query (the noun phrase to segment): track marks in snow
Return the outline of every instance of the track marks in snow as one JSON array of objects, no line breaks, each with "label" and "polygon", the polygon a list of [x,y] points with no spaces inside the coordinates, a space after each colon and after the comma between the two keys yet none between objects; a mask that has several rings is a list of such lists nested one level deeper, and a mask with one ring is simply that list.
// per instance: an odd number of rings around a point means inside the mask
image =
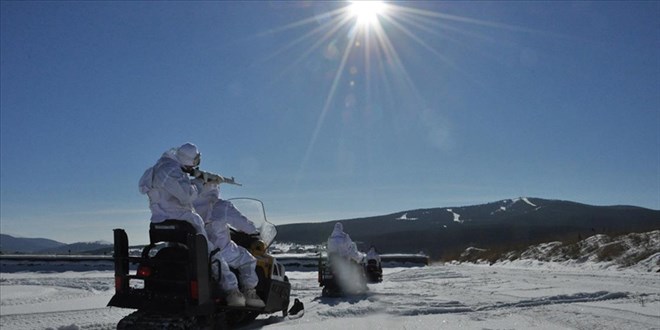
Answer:
[{"label": "track marks in snow", "polygon": [[49,313],[36,313],[29,315],[1,315],[0,322],[2,329],[75,329],[98,330],[105,330],[116,329],[116,325],[120,319],[132,310],[123,309],[101,308],[82,311],[72,311]]},{"label": "track marks in snow", "polygon": [[[54,287],[43,288],[38,286],[30,286],[22,285],[9,288],[3,290],[3,298],[0,302],[0,305],[3,309],[4,315],[10,306],[28,305],[64,301],[86,297],[92,295],[89,291],[70,288]],[[13,292],[15,290],[19,290],[23,294],[18,295]]]},{"label": "track marks in snow", "polygon": [[630,297],[613,301],[604,301],[570,304],[549,305],[542,308],[535,308],[521,309],[521,313],[529,317],[546,320],[556,324],[561,324],[566,327],[573,329],[596,329],[603,330],[640,329],[660,329],[660,316],[657,311],[660,306],[659,304],[648,306],[648,313],[641,313],[630,310],[625,310],[626,306],[631,306]]},{"label": "track marks in snow", "polygon": [[[0,284],[2,294],[0,305],[3,315],[20,314],[26,314],[34,307],[45,312],[58,312],[70,307],[64,306],[75,306],[80,309],[85,309],[92,306],[100,300],[109,299],[114,291],[114,285],[113,278],[106,275],[102,276],[79,277],[72,281],[69,274],[41,274],[35,277],[22,277],[16,274],[4,274]],[[29,309],[23,306],[31,306]]]},{"label": "track marks in snow", "polygon": [[484,310],[505,308],[512,307],[529,307],[556,304],[561,304],[585,302],[590,302],[624,298],[628,297],[628,293],[620,292],[616,292],[598,291],[600,292],[588,293],[578,293],[570,295],[563,295],[544,297],[518,301],[513,303],[506,303],[496,304],[489,306],[484,306],[477,309],[478,310]]},{"label": "track marks in snow", "polygon": [[387,273],[387,282],[411,282],[428,280],[435,281],[441,281],[449,279],[463,278],[467,279],[469,278],[464,275],[446,268],[434,267],[434,272],[429,272],[426,268],[420,267],[422,268],[412,268],[397,270],[391,273]]},{"label": "track marks in snow", "polygon": [[614,291],[595,290],[591,293],[588,288],[579,291],[561,287],[562,280],[552,276],[547,279],[546,274],[533,271],[503,270],[493,271],[489,269],[441,267],[430,267],[432,268],[405,269],[386,274],[386,281],[372,286],[372,293],[388,314],[405,316],[457,313],[491,312],[501,310],[523,309],[553,305],[567,305],[581,303],[590,303],[629,298],[632,294],[626,291]]},{"label": "track marks in snow", "polygon": [[466,281],[470,278],[445,268],[437,267],[430,273],[427,268],[411,268],[386,274],[387,279],[383,283],[372,285],[374,296],[379,298],[378,302],[388,314],[403,316],[410,316],[457,313],[472,312],[473,308],[458,300],[441,294],[445,286],[456,281]]},{"label": "track marks in snow", "polygon": [[3,274],[3,277],[0,282],[0,285],[26,285],[48,287],[58,287],[78,289],[93,291],[103,291],[114,290],[114,277],[105,275],[82,277],[78,276],[73,281],[68,273],[64,273],[64,275],[44,275],[37,277],[20,277],[20,274]]},{"label": "track marks in snow", "polygon": [[410,316],[425,315],[438,314],[459,313],[472,312],[474,309],[457,301],[422,300],[415,303],[407,302],[403,304],[394,304],[388,308],[388,313],[404,316]]}]

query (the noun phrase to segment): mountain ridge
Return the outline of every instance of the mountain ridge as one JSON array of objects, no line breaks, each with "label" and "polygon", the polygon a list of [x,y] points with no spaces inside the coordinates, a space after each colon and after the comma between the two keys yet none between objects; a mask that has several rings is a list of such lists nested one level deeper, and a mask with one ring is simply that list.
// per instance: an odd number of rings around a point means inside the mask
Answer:
[{"label": "mountain ridge", "polygon": [[341,222],[354,241],[358,242],[359,249],[366,250],[373,244],[383,253],[403,252],[412,253],[422,251],[435,259],[448,259],[455,258],[468,247],[499,248],[505,247],[518,248],[544,242],[558,240],[562,241],[599,234],[620,234],[634,232],[643,232],[660,229],[660,211],[634,206],[623,205],[607,206],[596,206],[569,201],[545,199],[530,197],[521,197],[470,206],[445,207],[408,210],[377,216],[316,223],[291,224],[278,226],[277,241],[301,244],[323,244],[331,232],[336,222]]},{"label": "mountain ridge", "polygon": [[[383,253],[416,253],[421,251],[435,259],[449,260],[458,257],[467,247],[476,246],[483,248],[518,248],[556,240],[566,241],[598,234],[622,234],[634,232],[643,232],[660,229],[660,211],[629,205],[597,206],[564,200],[529,197],[519,197],[474,205],[426,208],[400,211],[383,215],[321,222],[277,225],[278,232],[277,241],[301,244],[324,244],[337,221],[341,222],[361,250],[366,250],[373,244]],[[94,253],[111,249],[113,243],[103,242],[82,242],[67,244],[43,238],[19,238],[0,233],[0,253],[28,253],[49,254]]]},{"label": "mountain ridge", "polygon": [[67,244],[53,240],[44,238],[30,238],[16,237],[5,234],[0,234],[0,249],[3,253],[16,252],[26,253],[53,248],[58,248]]},{"label": "mountain ridge", "polygon": [[30,238],[16,237],[6,234],[0,234],[0,252],[5,254],[12,253],[19,253],[24,254],[28,253],[41,254],[60,254],[83,253],[90,253],[99,250],[108,248],[113,246],[113,244],[105,241],[83,242],[79,242],[68,244],[45,238]]}]

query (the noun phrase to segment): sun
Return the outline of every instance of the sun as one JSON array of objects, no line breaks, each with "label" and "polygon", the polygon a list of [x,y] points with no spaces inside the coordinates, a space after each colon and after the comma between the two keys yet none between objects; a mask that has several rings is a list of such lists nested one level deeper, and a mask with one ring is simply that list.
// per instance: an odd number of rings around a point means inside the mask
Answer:
[{"label": "sun", "polygon": [[387,7],[383,1],[370,1],[351,1],[349,8],[349,12],[352,16],[356,18],[359,25],[368,26],[372,25],[378,22],[378,17],[384,13]]},{"label": "sun", "polygon": [[[323,98],[318,117],[302,161],[296,181],[300,179],[312,154],[326,118],[334,111],[352,116],[360,110],[364,120],[379,117],[390,104],[403,104],[416,103],[409,107],[411,112],[426,107],[416,81],[409,73],[408,66],[422,64],[407,57],[418,48],[432,54],[428,59],[440,62],[443,66],[465,72],[444,54],[441,47],[452,42],[462,41],[466,37],[490,39],[473,32],[472,28],[521,30],[513,26],[454,15],[420,8],[418,2],[362,0],[338,3],[327,1],[311,1],[309,6],[314,8],[314,15],[267,31],[265,35],[312,26],[271,54],[267,54],[267,59],[290,53],[293,57],[292,63],[283,67],[280,77],[288,77],[288,71],[308,67],[308,63],[313,63],[314,70],[325,70],[323,77],[328,85],[328,92]],[[434,140],[443,139],[436,131],[431,131]],[[405,48],[405,58],[398,53]],[[399,108],[392,105],[392,113]],[[321,61],[313,62],[314,55]]]}]

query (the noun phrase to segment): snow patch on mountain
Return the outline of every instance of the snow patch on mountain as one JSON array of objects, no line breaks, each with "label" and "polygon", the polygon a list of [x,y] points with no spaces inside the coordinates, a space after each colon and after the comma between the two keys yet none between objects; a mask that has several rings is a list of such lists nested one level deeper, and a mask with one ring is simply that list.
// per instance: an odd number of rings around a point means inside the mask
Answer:
[{"label": "snow patch on mountain", "polygon": [[463,223],[464,221],[460,219],[460,214],[453,212],[453,209],[447,209],[447,211],[453,214],[453,221],[459,223]]},{"label": "snow patch on mountain", "polygon": [[520,202],[524,202],[523,203],[536,208],[537,211],[539,207],[535,204],[530,201],[529,198],[525,197],[520,197],[518,198],[512,199],[508,199],[500,201],[501,205],[495,210],[490,214],[493,215],[499,212],[506,212],[508,208],[512,207],[516,204]]},{"label": "snow patch on mountain", "polygon": [[519,201],[521,200],[526,203],[534,207],[536,207],[538,206],[534,204],[528,200],[529,199],[525,197],[521,197],[515,201],[514,202],[514,203]]},{"label": "snow patch on mountain", "polygon": [[494,215],[496,213],[500,212],[504,212],[506,211],[506,207],[504,206],[500,206],[499,208],[489,214]]},{"label": "snow patch on mountain", "polygon": [[419,218],[411,218],[407,217],[407,213],[402,214],[400,217],[395,218],[395,220],[416,220]]}]

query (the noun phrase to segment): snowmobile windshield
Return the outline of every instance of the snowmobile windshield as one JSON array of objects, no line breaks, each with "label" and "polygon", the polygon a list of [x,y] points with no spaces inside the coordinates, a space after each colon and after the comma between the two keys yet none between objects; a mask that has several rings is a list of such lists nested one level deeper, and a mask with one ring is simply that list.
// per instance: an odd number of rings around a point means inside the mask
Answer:
[{"label": "snowmobile windshield", "polygon": [[229,200],[234,206],[238,210],[251,221],[252,221],[259,232],[261,238],[268,248],[272,243],[277,233],[276,227],[267,220],[263,203],[260,200],[251,198],[233,198]]}]

